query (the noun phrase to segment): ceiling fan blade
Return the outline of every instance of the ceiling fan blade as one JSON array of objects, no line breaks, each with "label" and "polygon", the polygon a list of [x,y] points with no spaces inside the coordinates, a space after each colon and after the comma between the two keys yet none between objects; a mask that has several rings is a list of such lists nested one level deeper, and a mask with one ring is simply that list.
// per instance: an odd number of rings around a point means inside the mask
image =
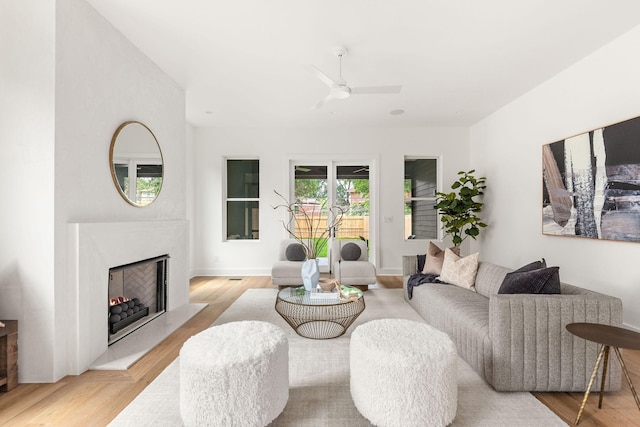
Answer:
[{"label": "ceiling fan blade", "polygon": [[330,88],[337,86],[338,86],[338,83],[337,83],[316,67],[312,65],[309,65],[309,69],[324,83]]},{"label": "ceiling fan blade", "polygon": [[324,98],[318,103],[314,106],[311,108],[315,109],[318,109],[322,107],[329,101],[333,99],[333,96],[330,94]]},{"label": "ceiling fan blade", "polygon": [[394,86],[383,86],[361,87],[351,87],[351,94],[355,95],[358,94],[385,94],[400,93],[402,86],[400,85],[396,85]]}]

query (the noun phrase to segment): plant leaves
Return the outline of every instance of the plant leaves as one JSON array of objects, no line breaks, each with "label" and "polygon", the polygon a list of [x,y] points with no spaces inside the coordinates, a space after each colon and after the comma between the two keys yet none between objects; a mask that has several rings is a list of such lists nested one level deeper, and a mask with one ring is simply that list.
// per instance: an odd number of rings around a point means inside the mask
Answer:
[{"label": "plant leaves", "polygon": [[488,227],[476,214],[482,211],[483,203],[473,199],[474,197],[482,195],[485,188],[486,177],[477,178],[473,176],[475,168],[467,172],[463,171],[458,172],[459,178],[450,187],[458,192],[444,193],[436,192],[436,202],[433,207],[438,211],[445,233],[452,236],[453,243],[457,245],[461,243],[467,237],[472,237],[474,240],[480,234],[480,228]]}]

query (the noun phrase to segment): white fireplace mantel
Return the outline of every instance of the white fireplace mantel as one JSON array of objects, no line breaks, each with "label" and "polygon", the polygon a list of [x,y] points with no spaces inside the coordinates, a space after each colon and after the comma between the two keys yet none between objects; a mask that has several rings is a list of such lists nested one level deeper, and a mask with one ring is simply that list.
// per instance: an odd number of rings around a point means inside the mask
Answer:
[{"label": "white fireplace mantel", "polygon": [[68,306],[71,307],[67,332],[69,372],[74,375],[78,375],[85,371],[108,349],[108,313],[107,309],[109,268],[126,264],[166,254],[170,256],[168,271],[167,298],[167,312],[189,303],[188,264],[188,222],[184,220],[159,220],[157,221],[93,223],[72,223],[68,224],[69,260],[68,273],[70,288]]}]

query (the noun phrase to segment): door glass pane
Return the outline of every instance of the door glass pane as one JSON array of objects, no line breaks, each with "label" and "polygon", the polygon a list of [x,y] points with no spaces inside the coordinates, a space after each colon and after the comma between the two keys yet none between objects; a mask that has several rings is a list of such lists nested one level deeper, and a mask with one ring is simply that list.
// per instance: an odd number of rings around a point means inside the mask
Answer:
[{"label": "door glass pane", "polygon": [[328,243],[326,233],[323,237],[323,231],[327,229],[328,170],[327,166],[308,166],[300,165],[295,167],[295,199],[299,203],[296,218],[296,236],[305,239],[312,239],[315,245],[319,250],[317,257],[322,259],[327,257],[328,249]]},{"label": "door glass pane", "polygon": [[369,238],[369,209],[370,205],[369,184],[369,166],[359,165],[361,166],[337,166],[336,173],[336,195],[337,203],[344,211],[343,219],[336,235],[337,239],[354,240],[362,239],[368,242]]},{"label": "door glass pane", "polygon": [[136,168],[136,203],[144,206],[149,204],[155,200],[159,193],[162,186],[163,166],[162,164],[138,164]]}]

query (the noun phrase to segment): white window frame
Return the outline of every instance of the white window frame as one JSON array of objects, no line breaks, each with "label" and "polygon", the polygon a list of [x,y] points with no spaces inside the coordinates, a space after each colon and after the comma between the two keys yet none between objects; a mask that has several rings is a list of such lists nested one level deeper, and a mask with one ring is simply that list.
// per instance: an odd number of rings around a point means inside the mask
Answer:
[{"label": "white window frame", "polygon": [[[441,158],[438,156],[416,155],[405,155],[403,159],[403,180],[402,184],[403,198],[403,219],[404,217],[404,207],[408,202],[419,201],[436,201],[437,197],[435,193],[440,191],[441,175]],[[405,165],[407,160],[434,160],[436,163],[436,183],[433,195],[428,197],[404,197],[405,193],[404,191],[405,177],[405,172],[406,174]],[[441,227],[440,216],[436,213],[436,232],[434,238],[423,238],[409,239],[406,232],[405,227],[403,222],[402,230],[404,237],[404,241],[419,240],[441,240]]]},{"label": "white window frame", "polygon": [[[223,241],[228,242],[259,242],[260,238],[260,230],[261,202],[260,204],[262,192],[260,188],[261,176],[261,172],[258,173],[258,183],[259,189],[257,198],[234,198],[228,196],[228,161],[247,160],[253,160],[258,161],[259,169],[260,167],[261,159],[256,156],[228,156],[223,158],[223,168],[224,170],[222,182],[223,187],[222,191],[223,197],[222,222],[223,234]],[[228,201],[237,202],[258,202],[258,239],[229,239],[228,220]],[[250,233],[253,231],[245,229],[245,233]]]}]

